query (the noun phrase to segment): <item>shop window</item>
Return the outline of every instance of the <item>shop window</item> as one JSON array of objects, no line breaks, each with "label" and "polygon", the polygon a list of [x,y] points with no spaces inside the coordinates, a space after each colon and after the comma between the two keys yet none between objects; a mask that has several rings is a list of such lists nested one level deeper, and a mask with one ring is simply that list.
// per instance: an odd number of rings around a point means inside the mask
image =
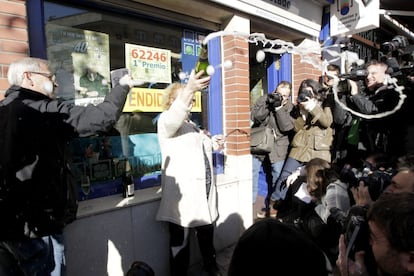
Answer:
[{"label": "shop window", "polygon": [[[161,95],[165,87],[172,82],[182,81],[179,77],[185,65],[192,67],[197,58],[195,53],[184,57],[181,53],[183,42],[197,45],[205,34],[197,30],[193,30],[177,25],[158,22],[147,17],[131,16],[102,10],[98,7],[75,6],[69,2],[55,2],[43,1],[44,31],[46,55],[57,78],[58,86],[57,96],[66,101],[71,101],[78,105],[97,104],[102,101],[116,80],[111,72],[117,69],[127,67],[135,78],[140,78],[142,84],[132,89],[120,119],[111,130],[98,136],[77,138],[71,144],[74,165],[73,170],[78,183],[80,200],[84,200],[121,193],[121,177],[124,172],[126,162],[131,163],[136,190],[155,186],[160,184],[161,156],[156,133],[156,121],[161,109]],[[202,126],[207,110],[204,98],[198,94],[198,107],[193,110],[192,118]],[[134,67],[137,62],[151,61],[153,62],[140,71]],[[32,18],[40,15],[36,14],[28,14]],[[193,39],[187,38],[191,34]],[[158,71],[151,70],[158,67]]]}]

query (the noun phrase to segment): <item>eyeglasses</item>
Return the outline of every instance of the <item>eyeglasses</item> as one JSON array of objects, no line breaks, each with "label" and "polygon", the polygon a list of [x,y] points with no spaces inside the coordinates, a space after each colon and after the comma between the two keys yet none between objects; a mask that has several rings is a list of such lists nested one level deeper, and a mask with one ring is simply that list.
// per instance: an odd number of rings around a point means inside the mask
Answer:
[{"label": "eyeglasses", "polygon": [[37,72],[30,71],[26,72],[29,73],[41,75],[45,77],[54,82],[55,82],[55,75],[51,73],[41,72]]}]

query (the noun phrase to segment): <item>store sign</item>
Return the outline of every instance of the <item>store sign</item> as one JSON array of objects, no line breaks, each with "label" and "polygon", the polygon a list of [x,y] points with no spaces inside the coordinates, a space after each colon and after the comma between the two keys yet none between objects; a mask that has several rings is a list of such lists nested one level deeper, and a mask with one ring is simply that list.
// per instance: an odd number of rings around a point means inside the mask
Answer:
[{"label": "store sign", "polygon": [[[128,95],[123,111],[124,112],[163,112],[162,105],[162,98],[165,90],[163,89],[134,88],[133,88]],[[191,111],[192,112],[201,112],[201,92],[195,92],[195,102]]]},{"label": "store sign", "polygon": [[109,51],[109,34],[46,23],[47,53],[48,59],[51,65],[51,69],[55,72],[56,77],[56,81],[58,85],[56,93],[59,98],[65,100],[75,100],[75,104],[79,105],[96,104],[102,102],[104,98],[110,90],[109,66],[110,62]]},{"label": "store sign", "polygon": [[290,9],[291,5],[291,1],[287,0],[269,0],[267,1],[275,5],[276,5],[285,9]]},{"label": "store sign", "polygon": [[171,51],[169,50],[143,46],[131,44],[125,44],[125,61],[126,67],[130,70],[132,77],[136,80],[144,82],[155,83],[172,83],[171,72]]},{"label": "store sign", "polygon": [[331,15],[330,22],[331,27],[330,32],[331,36],[340,35],[347,35],[354,34],[368,30],[378,28],[380,23],[379,16],[379,0],[361,1],[363,0],[338,0],[333,4],[331,6],[330,11]]},{"label": "store sign", "polygon": [[209,0],[211,1],[251,15],[259,17],[278,24],[283,27],[287,27],[315,37],[319,36],[321,26],[320,22],[322,17],[322,9],[318,1],[297,1],[289,0],[291,1],[277,0]]}]

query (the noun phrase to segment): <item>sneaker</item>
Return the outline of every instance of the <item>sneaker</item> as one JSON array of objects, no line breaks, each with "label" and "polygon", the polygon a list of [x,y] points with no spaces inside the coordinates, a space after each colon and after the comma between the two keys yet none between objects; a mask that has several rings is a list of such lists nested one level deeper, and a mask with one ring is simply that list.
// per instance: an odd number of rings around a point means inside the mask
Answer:
[{"label": "sneaker", "polygon": [[257,218],[265,218],[267,217],[276,218],[277,214],[277,210],[275,210],[275,209],[271,207],[269,212],[266,211],[266,208],[262,208],[261,211],[257,212]]}]

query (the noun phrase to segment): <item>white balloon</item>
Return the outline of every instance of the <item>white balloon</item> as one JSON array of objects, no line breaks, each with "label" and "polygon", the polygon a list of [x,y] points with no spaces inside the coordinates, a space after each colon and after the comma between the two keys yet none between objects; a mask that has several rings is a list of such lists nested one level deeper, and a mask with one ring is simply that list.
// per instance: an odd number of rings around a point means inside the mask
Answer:
[{"label": "white balloon", "polygon": [[209,65],[206,69],[206,73],[210,76],[212,76],[215,72],[215,68],[211,65]]},{"label": "white balloon", "polygon": [[180,72],[179,72],[178,76],[180,80],[184,80],[186,77],[186,73],[182,71]]},{"label": "white balloon", "polygon": [[231,60],[225,60],[223,64],[224,69],[231,69],[233,65]]},{"label": "white balloon", "polygon": [[262,62],[264,61],[265,57],[265,52],[262,50],[258,50],[256,54],[256,58],[257,62],[261,63]]}]

